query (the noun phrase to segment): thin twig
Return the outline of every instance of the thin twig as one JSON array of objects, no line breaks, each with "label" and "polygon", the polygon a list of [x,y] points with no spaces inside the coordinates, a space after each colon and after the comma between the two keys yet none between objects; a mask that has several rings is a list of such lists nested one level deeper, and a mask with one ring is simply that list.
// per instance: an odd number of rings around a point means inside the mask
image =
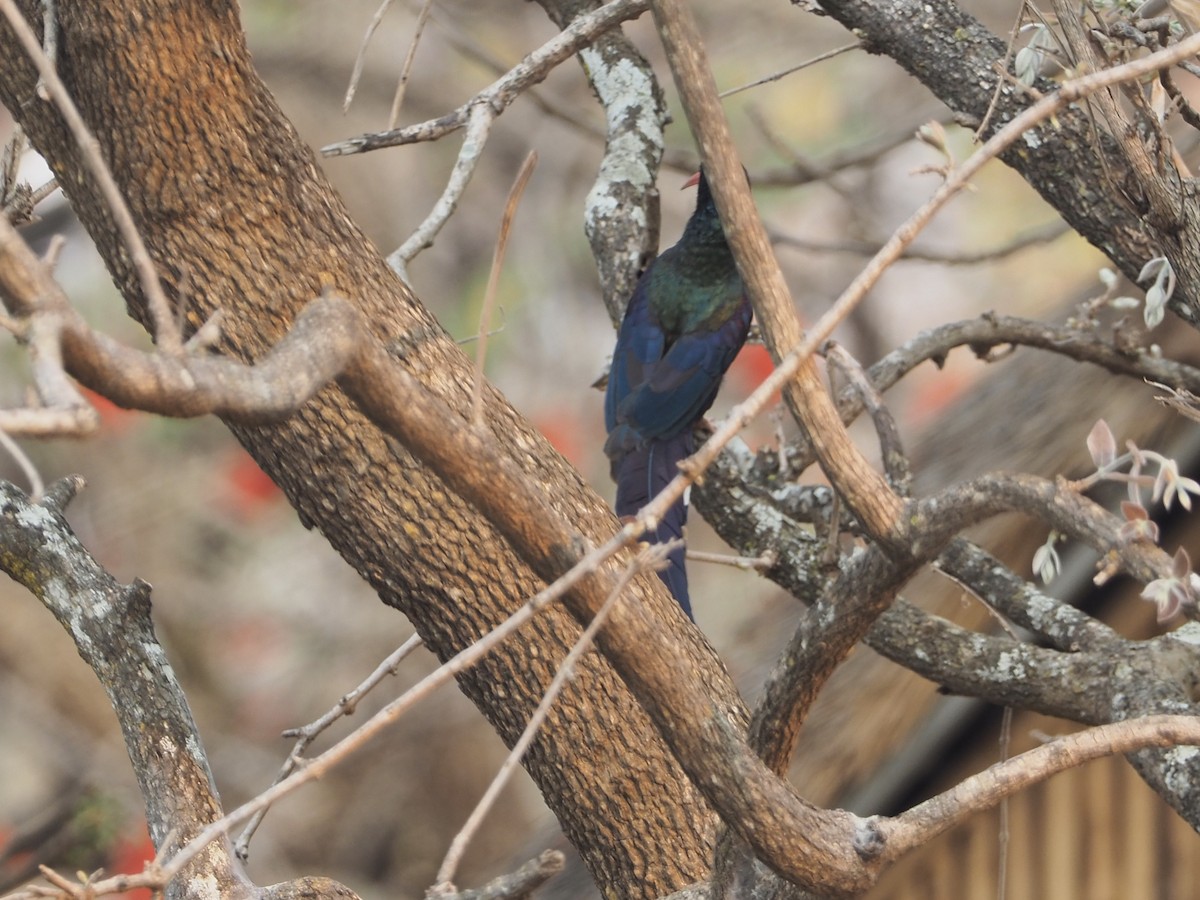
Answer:
[{"label": "thin twig", "polygon": [[517,870],[493,879],[482,887],[459,892],[448,886],[440,885],[427,889],[426,900],[527,900],[532,897],[534,891],[555,875],[559,874],[565,867],[565,855],[559,850],[545,850],[537,858],[526,863]]},{"label": "thin twig", "polygon": [[30,199],[33,206],[35,207],[43,200],[55,191],[59,187],[56,177],[51,177],[47,182],[32,191]]},{"label": "thin twig", "polygon": [[851,389],[859,395],[874,425],[880,447],[881,457],[890,486],[902,497],[911,496],[912,475],[895,420],[877,388],[862,368],[860,363],[839,343],[830,340],[825,347],[826,360],[830,365],[831,384],[834,371],[846,379]]},{"label": "thin twig", "polygon": [[424,249],[432,245],[435,238],[445,224],[453,214],[473,174],[489,136],[491,126],[497,114],[492,105],[485,101],[474,104],[469,111],[467,127],[459,153],[444,190],[428,216],[406,241],[388,257],[387,261],[404,280],[408,281],[407,267],[413,258]]},{"label": "thin twig", "polygon": [[478,426],[482,424],[482,391],[489,333],[499,277],[511,232],[511,226],[524,191],[537,164],[538,156],[535,150],[531,150],[526,157],[518,173],[507,198],[495,247],[481,311],[477,338],[475,379],[473,387],[471,420]]},{"label": "thin twig", "polygon": [[[942,252],[908,247],[901,256],[900,261],[937,263],[947,265],[975,265],[996,261],[1034,246],[1049,243],[1073,230],[1065,222],[1058,220],[1041,227],[1029,230],[996,247],[976,251]],[[773,230],[769,233],[773,244],[816,253],[844,253],[868,256],[879,251],[880,244],[863,241],[848,241],[840,242],[813,240],[792,236]]]},{"label": "thin twig", "polygon": [[850,209],[856,209],[860,205],[853,192],[840,184],[839,180],[835,178],[836,173],[820,163],[810,159],[791,147],[776,131],[757,105],[749,104],[745,111],[748,119],[760,131],[767,142],[780,156],[790,160],[793,170],[801,174],[806,182],[822,182],[844,200]]},{"label": "thin twig", "polygon": [[404,60],[391,107],[388,120],[388,130],[394,129],[398,121],[417,48],[432,8],[433,0],[425,0],[419,12],[411,41]]},{"label": "thin twig", "polygon": [[804,69],[854,50],[862,48],[862,41],[857,41],[825,52],[794,66],[775,73],[750,83],[721,92],[718,96],[723,99],[762,85],[774,82]]},{"label": "thin twig", "polygon": [[[498,308],[499,317],[501,321],[497,327],[493,328],[486,333],[489,338],[504,332],[506,327],[504,306]],[[474,342],[480,339],[481,335],[477,333],[456,339],[455,342],[460,346],[464,346]]]},{"label": "thin twig", "polygon": [[[395,675],[401,662],[422,644],[421,636],[414,634],[380,663],[373,672],[356,687],[339,699],[338,703],[318,719],[299,729],[288,729],[282,736],[298,738],[288,757],[273,783],[277,783],[294,771],[307,748],[318,736],[339,719],[352,714],[363,697],[386,677]],[[269,805],[255,813],[239,837],[234,847],[237,857],[244,861],[248,859],[249,844],[268,811]]]},{"label": "thin twig", "polygon": [[[997,900],[1006,900],[1008,866],[1010,842],[1009,817],[1010,808],[1009,799],[1006,795],[999,803],[998,812],[999,821],[997,843]],[[1013,718],[1013,706],[1006,706],[1003,712],[1000,739],[1000,753],[1002,762],[1008,758],[1011,744],[1011,733]]]},{"label": "thin twig", "polygon": [[368,25],[357,53],[345,96],[343,102],[343,113],[348,112],[354,98],[365,64],[366,52],[372,37],[380,24],[393,0],[383,0]]},{"label": "thin twig", "polygon": [[762,570],[769,569],[777,563],[776,555],[768,551],[759,556],[751,557],[714,553],[689,549],[686,554],[688,560],[729,566],[744,570]]},{"label": "thin twig", "polygon": [[44,483],[36,466],[15,440],[5,430],[0,430],[0,445],[20,467],[30,486],[29,496],[35,502],[39,502],[45,490]]},{"label": "thin twig", "polygon": [[[432,22],[440,28],[442,38],[467,59],[498,76],[504,75],[509,67],[466,31],[465,27],[455,16],[454,11],[442,6],[431,15]],[[532,103],[548,115],[561,121],[585,135],[595,139],[603,140],[606,132],[586,116],[564,103],[545,96],[533,87],[524,92],[524,99]]]},{"label": "thin twig", "polygon": [[[1006,76],[1009,64],[1012,59],[1016,41],[1027,9],[1027,0],[1021,0],[1008,40],[1004,60],[998,64],[998,70]],[[976,140],[979,140],[988,126],[1000,99],[1003,89],[1007,82],[1006,77],[999,77],[994,91],[984,116],[975,132]]]},{"label": "thin twig", "polygon": [[182,339],[151,258],[120,190],[103,158],[98,140],[93,136],[32,30],[17,8],[14,0],[0,0],[0,7],[26,52],[33,63],[77,143],[84,163],[91,172],[112,215],[115,224],[129,252],[149,308],[153,324],[155,341],[167,354],[178,355],[182,354]]}]

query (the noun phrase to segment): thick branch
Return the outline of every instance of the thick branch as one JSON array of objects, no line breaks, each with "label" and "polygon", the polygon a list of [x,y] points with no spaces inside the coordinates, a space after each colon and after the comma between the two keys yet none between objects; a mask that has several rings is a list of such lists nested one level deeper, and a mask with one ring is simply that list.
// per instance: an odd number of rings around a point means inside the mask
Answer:
[{"label": "thick branch", "polygon": [[[50,507],[32,503],[12,485],[0,481],[0,567],[36,595],[59,620],[106,691],[116,712],[144,801],[149,829],[155,846],[164,850],[168,837],[177,848],[221,814],[212,777],[184,694],[155,636],[150,618],[150,586],[139,580],[128,586],[119,585],[81,545],[59,512],[67,494],[83,486],[80,479],[59,484]],[[212,843],[184,874],[178,896],[200,898],[214,878],[223,895],[235,896],[249,890],[249,883],[233,860],[227,840]]]},{"label": "thick branch", "polygon": [[[688,7],[680,0],[657,0],[653,6],[656,22],[707,171],[727,235],[768,346],[776,363],[803,343],[803,331],[762,222],[756,212],[738,160],[713,77],[704,55],[703,43]],[[784,389],[791,410],[813,444],[823,469],[868,532],[892,552],[903,553],[907,550],[903,534],[902,503],[851,442],[817,372],[815,361],[808,357]]]}]

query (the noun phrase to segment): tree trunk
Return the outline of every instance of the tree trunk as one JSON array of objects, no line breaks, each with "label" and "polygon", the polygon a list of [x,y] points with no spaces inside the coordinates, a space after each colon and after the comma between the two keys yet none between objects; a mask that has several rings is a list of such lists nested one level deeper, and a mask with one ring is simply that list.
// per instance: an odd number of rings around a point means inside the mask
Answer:
[{"label": "tree trunk", "polygon": [[[469,409],[473,367],[360,232],[251,66],[234,2],[131,0],[117,4],[58,2],[58,69],[116,178],[187,334],[217,310],[224,312],[221,351],[245,360],[257,358],[284,334],[300,308],[327,288],[356,301],[401,363],[430,390],[461,412]],[[442,659],[468,645],[519,606],[541,585],[485,520],[358,412],[342,393],[331,387],[282,425],[230,425],[247,449],[285,492],[307,526],[316,526],[389,604],[402,611]],[[527,756],[526,766],[605,895],[654,898],[705,876],[709,862],[713,818],[626,687],[598,653],[590,653]],[[148,322],[146,306],[127,252],[58,112],[35,94],[35,72],[7,25],[0,24],[0,96],[50,163],[137,319]],[[564,610],[541,614],[523,633],[461,679],[462,688],[509,744],[515,739],[581,628]],[[495,391],[488,390],[484,416],[497,441],[589,538],[604,539],[618,527],[606,507],[573,470]],[[636,590],[662,610],[664,640],[678,644],[718,705],[737,710],[740,704],[720,662],[694,629],[686,629],[654,575],[640,577]],[[41,23],[41,9],[24,2],[27,20]]]}]

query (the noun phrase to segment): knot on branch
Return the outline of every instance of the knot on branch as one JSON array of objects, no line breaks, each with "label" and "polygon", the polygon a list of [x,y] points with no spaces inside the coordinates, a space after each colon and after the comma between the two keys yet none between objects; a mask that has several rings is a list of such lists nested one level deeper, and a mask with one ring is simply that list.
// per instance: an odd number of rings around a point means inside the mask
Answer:
[{"label": "knot on branch", "polygon": [[45,492],[41,500],[41,505],[49,511],[61,516],[71,501],[86,485],[86,481],[82,475],[74,474],[64,477],[53,483]]},{"label": "knot on branch", "polygon": [[880,827],[879,817],[873,816],[866,819],[858,819],[853,838],[853,847],[858,856],[866,863],[881,855],[887,844],[886,836]]}]

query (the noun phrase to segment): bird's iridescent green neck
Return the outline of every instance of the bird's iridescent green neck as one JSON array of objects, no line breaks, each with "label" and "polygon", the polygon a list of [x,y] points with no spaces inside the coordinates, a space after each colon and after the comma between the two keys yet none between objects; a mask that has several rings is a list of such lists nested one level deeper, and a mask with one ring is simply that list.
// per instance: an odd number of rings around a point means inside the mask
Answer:
[{"label": "bird's iridescent green neck", "polygon": [[651,304],[654,315],[668,335],[678,335],[702,328],[718,328],[735,312],[742,299],[744,288],[706,180],[702,173],[699,180],[696,208],[686,225],[681,240],[661,255],[649,274]]}]

